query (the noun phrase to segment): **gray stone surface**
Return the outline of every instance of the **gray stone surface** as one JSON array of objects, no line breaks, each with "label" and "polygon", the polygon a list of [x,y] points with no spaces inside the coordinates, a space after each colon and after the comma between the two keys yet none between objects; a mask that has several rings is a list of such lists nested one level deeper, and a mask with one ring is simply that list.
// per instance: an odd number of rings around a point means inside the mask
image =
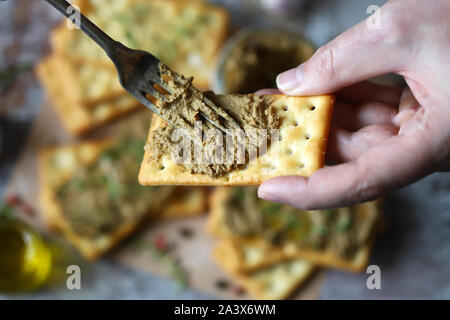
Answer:
[{"label": "gray stone surface", "polygon": [[[378,238],[371,262],[380,266],[382,276],[382,290],[368,290],[366,286],[367,274],[357,275],[328,270],[320,295],[321,299],[353,299],[450,298],[450,174],[440,173],[429,177],[415,184],[387,196],[385,206],[390,228]],[[135,271],[105,259],[89,266],[80,291],[69,291],[63,288],[53,288],[33,294],[10,296],[0,295],[0,299],[68,299],[202,299],[213,298],[191,290],[180,292],[172,281]],[[0,1],[0,70],[13,63],[35,63],[46,50],[46,32],[59,18],[42,0]],[[7,178],[27,131],[27,125],[37,111],[42,99],[42,93],[32,75],[26,73],[6,92],[1,92],[1,106],[0,127],[3,146],[0,163],[0,191]],[[283,21],[304,31],[305,35],[318,46],[367,16],[366,9],[371,4],[381,4],[386,1],[366,0],[309,0],[295,18]],[[242,0],[214,0],[231,8],[234,26],[242,27],[268,20],[262,14],[242,9]],[[25,90],[21,98],[15,96]]]},{"label": "gray stone surface", "polygon": [[450,173],[440,173],[428,177],[423,180],[387,196],[385,203],[385,212],[389,226],[387,230],[378,237],[370,263],[380,266],[381,272],[381,290],[368,290],[366,284],[367,274],[357,275],[334,271],[328,271],[321,292],[322,299],[450,299]]},{"label": "gray stone surface", "polygon": [[123,266],[107,259],[103,260],[82,268],[82,277],[81,290],[69,290],[64,287],[59,287],[49,288],[37,293],[13,295],[6,296],[0,294],[0,299],[103,299],[121,300],[146,299],[211,299],[213,298],[200,292],[189,290],[182,290],[172,281],[149,274],[136,271]]}]

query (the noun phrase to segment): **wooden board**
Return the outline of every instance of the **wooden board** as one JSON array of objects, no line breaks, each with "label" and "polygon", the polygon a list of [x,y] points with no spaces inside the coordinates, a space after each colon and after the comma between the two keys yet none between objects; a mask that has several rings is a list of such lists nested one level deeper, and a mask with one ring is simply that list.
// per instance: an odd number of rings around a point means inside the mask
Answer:
[{"label": "wooden board", "polygon": [[[158,275],[165,277],[169,276],[166,265],[154,257],[145,250],[135,250],[133,239],[136,237],[152,243],[157,236],[164,235],[168,242],[175,244],[172,254],[178,258],[188,273],[190,287],[219,298],[243,299],[252,298],[244,294],[237,294],[233,286],[226,290],[217,289],[216,281],[228,279],[232,283],[229,277],[212,261],[211,254],[215,239],[205,233],[205,216],[194,218],[161,222],[156,222],[143,226],[139,232],[110,253],[110,257],[126,265]],[[43,146],[65,144],[76,140],[65,132],[49,104],[45,102],[34,124],[27,142],[14,170],[8,185],[6,194],[17,194],[35,209],[36,214],[26,218],[30,223],[43,232],[47,232],[39,213],[38,203],[39,179],[37,167],[37,153]],[[313,299],[317,297],[322,277],[322,272],[317,272],[302,288],[294,298],[299,299]],[[101,129],[101,130],[85,139],[106,136],[117,128],[120,122]],[[180,231],[187,228],[192,232],[192,236],[188,238],[181,236]]]}]

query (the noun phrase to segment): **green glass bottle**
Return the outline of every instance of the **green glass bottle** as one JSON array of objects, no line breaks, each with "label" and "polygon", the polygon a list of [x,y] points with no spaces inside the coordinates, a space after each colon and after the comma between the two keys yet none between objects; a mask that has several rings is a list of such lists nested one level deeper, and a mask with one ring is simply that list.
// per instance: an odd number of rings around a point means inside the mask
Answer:
[{"label": "green glass bottle", "polygon": [[0,216],[0,292],[13,293],[31,291],[41,287],[47,283],[52,269],[52,256],[51,251],[43,239],[34,229],[24,222],[16,218]]}]

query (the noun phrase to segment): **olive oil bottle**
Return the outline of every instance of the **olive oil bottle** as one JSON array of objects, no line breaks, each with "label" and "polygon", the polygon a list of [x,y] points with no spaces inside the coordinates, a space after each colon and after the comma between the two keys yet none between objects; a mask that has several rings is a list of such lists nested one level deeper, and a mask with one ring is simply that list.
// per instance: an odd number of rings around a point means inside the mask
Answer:
[{"label": "olive oil bottle", "polygon": [[9,293],[14,293],[34,290],[46,284],[49,278],[52,267],[52,255],[50,249],[40,235],[28,225],[18,218],[10,217],[0,216],[0,292]]}]

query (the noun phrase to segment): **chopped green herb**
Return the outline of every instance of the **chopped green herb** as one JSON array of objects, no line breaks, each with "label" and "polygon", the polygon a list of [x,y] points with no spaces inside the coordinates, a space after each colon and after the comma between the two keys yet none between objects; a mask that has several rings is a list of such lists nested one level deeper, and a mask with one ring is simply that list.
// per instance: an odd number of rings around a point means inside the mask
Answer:
[{"label": "chopped green herb", "polygon": [[81,192],[82,191],[84,191],[85,187],[85,185],[83,181],[84,180],[82,180],[78,177],[77,177],[73,179],[72,183],[75,189],[76,189]]},{"label": "chopped green herb", "polygon": [[196,23],[199,24],[208,24],[210,20],[210,17],[207,15],[203,14],[196,16]]},{"label": "chopped green herb", "polygon": [[235,201],[240,201],[238,202],[244,201],[245,196],[245,192],[243,188],[237,187],[233,189],[232,198]]},{"label": "chopped green herb", "polygon": [[9,219],[16,218],[16,213],[14,209],[12,207],[5,203],[2,203],[0,207],[0,222],[4,220],[5,219]]},{"label": "chopped green herb", "polygon": [[21,65],[14,65],[6,68],[2,70],[0,70],[0,89],[4,90],[13,84],[19,75],[28,72],[33,69],[31,64],[23,64]]},{"label": "chopped green herb", "polygon": [[327,234],[328,230],[328,228],[327,227],[323,225],[318,225],[320,226],[316,226],[313,228],[313,232],[318,235],[321,236],[325,236]]},{"label": "chopped green herb", "polygon": [[265,203],[262,209],[264,214],[275,214],[279,213],[281,208],[283,206],[277,203],[269,202],[265,202]]},{"label": "chopped green herb", "polygon": [[193,34],[193,30],[185,27],[186,26],[179,26],[177,29],[178,34],[183,37],[191,37]]},{"label": "chopped green herb", "polygon": [[301,219],[300,221],[299,217],[295,216],[292,214],[287,214],[285,220],[286,218],[286,228],[290,229],[294,229],[300,226],[301,224]]},{"label": "chopped green herb", "polygon": [[146,4],[136,4],[131,8],[131,12],[139,18],[144,17],[146,17],[148,14],[149,6]]},{"label": "chopped green herb", "polygon": [[122,12],[117,12],[113,17],[113,19],[125,25],[129,24],[130,20],[130,15],[126,13]]},{"label": "chopped green herb", "polygon": [[129,30],[128,30],[125,35],[125,37],[127,44],[131,47],[137,48],[137,44],[136,40],[133,35],[131,31]]},{"label": "chopped green herb", "polygon": [[348,215],[347,215],[340,217],[340,218],[337,222],[335,229],[338,232],[343,232],[348,230],[351,224],[351,217]]},{"label": "chopped green herb", "polygon": [[157,246],[142,239],[139,239],[135,241],[134,249],[139,251],[146,250],[151,254],[153,258],[165,264],[170,275],[175,281],[178,285],[178,287],[182,290],[186,289],[188,285],[188,273],[181,264],[178,258],[173,255],[169,250],[164,250],[157,247]]}]

